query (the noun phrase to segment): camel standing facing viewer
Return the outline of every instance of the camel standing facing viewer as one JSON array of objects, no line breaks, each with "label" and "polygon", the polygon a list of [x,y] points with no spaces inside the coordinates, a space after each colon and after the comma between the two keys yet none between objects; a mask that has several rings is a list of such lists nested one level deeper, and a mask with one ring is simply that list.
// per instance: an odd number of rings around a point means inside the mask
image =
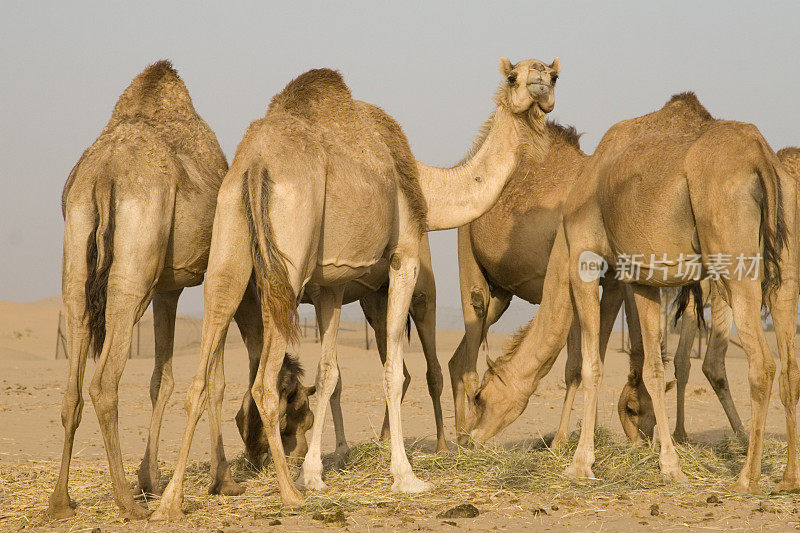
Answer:
[{"label": "camel standing facing viewer", "polygon": [[[323,487],[320,442],[327,404],[337,382],[336,335],[345,283],[363,276],[382,258],[388,261],[387,357],[384,382],[389,413],[393,491],[410,492],[427,491],[431,486],[414,475],[404,449],[401,418],[403,331],[419,266],[419,240],[426,230],[454,228],[474,219],[493,206],[510,172],[484,164],[487,152],[507,153],[506,163],[513,169],[523,150],[543,154],[545,117],[555,104],[554,83],[560,67],[557,59],[551,66],[530,59],[514,65],[503,58],[500,69],[506,80],[497,95],[498,105],[488,137],[471,162],[457,169],[433,169],[416,163],[400,126],[379,108],[353,99],[340,74],[328,69],[312,70],[298,77],[273,99],[265,117],[252,123],[245,134],[218,197],[207,281],[200,367],[187,395],[188,421],[176,469],[154,518],[180,518],[184,475],[194,430],[208,398],[207,384],[223,365],[221,339],[254,266],[261,295],[265,347],[251,392],[266,428],[283,503],[294,506],[304,501],[291,481],[279,435],[276,376],[286,344],[298,338],[296,300],[308,282],[319,285],[323,334],[322,353],[317,378],[317,402],[311,442],[300,481],[308,488]],[[538,133],[520,141],[522,120],[536,123]]]}]

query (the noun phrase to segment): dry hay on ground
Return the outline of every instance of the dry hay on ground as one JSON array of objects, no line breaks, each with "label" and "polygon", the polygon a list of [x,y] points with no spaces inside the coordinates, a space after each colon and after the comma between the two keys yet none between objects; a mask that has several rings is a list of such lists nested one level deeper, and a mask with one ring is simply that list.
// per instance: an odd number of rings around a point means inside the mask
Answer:
[{"label": "dry hay on ground", "polygon": [[[688,484],[668,482],[659,474],[657,445],[633,447],[602,428],[596,434],[595,480],[573,480],[562,475],[577,445],[577,431],[562,449],[554,452],[541,443],[459,450],[442,454],[425,453],[412,443],[407,450],[416,474],[436,484],[434,491],[419,495],[403,495],[391,493],[390,450],[387,443],[373,442],[357,445],[336,466],[332,457],[327,458],[325,480],[331,490],[324,493],[309,493],[306,505],[298,509],[281,508],[273,469],[254,472],[241,456],[233,463],[234,479],[246,482],[247,492],[240,497],[207,496],[209,464],[205,462],[191,463],[187,472],[184,508],[187,513],[186,527],[219,528],[235,525],[245,527],[288,516],[333,517],[366,511],[399,516],[404,520],[426,519],[461,502],[471,502],[485,507],[501,500],[514,502],[514,496],[533,495],[541,505],[583,508],[603,506],[616,501],[658,498],[679,505],[693,506],[717,495],[727,500],[748,501],[774,513],[797,513],[797,493],[773,491],[785,463],[786,441],[769,437],[765,442],[761,495],[744,495],[728,492],[744,460],[744,450],[733,437],[712,445],[677,445]],[[0,530],[54,529],[73,530],[88,526],[121,526],[111,495],[106,463],[75,460],[71,476],[71,496],[78,501],[77,517],[60,522],[49,522],[46,516],[47,498],[55,483],[58,467],[52,460],[0,465]],[[135,479],[135,465],[127,465],[128,479]],[[158,503],[154,500],[147,503],[152,510]],[[162,479],[167,480],[170,472],[163,471]]]}]

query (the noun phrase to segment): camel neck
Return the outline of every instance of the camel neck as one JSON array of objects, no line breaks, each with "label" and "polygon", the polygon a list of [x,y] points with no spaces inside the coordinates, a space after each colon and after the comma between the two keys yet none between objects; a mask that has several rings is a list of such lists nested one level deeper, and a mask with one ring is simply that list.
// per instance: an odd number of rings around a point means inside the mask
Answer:
[{"label": "camel neck", "polygon": [[428,230],[448,229],[462,226],[478,218],[492,207],[499,197],[503,188],[524,155],[541,159],[546,151],[549,140],[545,132],[545,115],[537,110],[528,113],[524,116],[513,114],[504,104],[499,104],[492,118],[488,132],[472,157],[461,164],[450,168],[438,168],[418,162],[419,181],[428,206]]}]

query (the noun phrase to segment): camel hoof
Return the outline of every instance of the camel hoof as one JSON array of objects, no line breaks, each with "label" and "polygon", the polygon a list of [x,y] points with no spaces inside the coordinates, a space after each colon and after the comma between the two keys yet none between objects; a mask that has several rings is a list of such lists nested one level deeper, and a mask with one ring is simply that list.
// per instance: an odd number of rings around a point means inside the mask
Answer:
[{"label": "camel hoof", "polygon": [[162,500],[161,504],[150,516],[150,521],[155,522],[170,522],[181,521],[185,519],[185,515],[180,507],[180,505],[176,506],[166,503]]},{"label": "camel hoof", "polygon": [[327,491],[328,487],[324,481],[322,480],[321,475],[310,475],[307,477],[303,476],[300,487],[309,490],[322,492],[323,491]]},{"label": "camel hoof", "polygon": [[133,521],[146,519],[151,513],[149,510],[134,503],[133,506],[120,512],[122,520],[128,520]]},{"label": "camel hoof", "polygon": [[208,492],[214,495],[237,496],[242,494],[245,492],[245,488],[238,483],[230,479],[215,483],[209,487]]},{"label": "camel hoof", "polygon": [[551,442],[549,446],[550,450],[559,450],[565,444],[565,440],[564,438],[560,436],[556,436]]},{"label": "camel hoof", "polygon": [[140,482],[135,486],[133,490],[133,494],[134,498],[140,498],[144,496],[160,496],[163,491],[159,487],[159,483],[151,484],[143,484]]},{"label": "camel hoof", "polygon": [[449,452],[449,449],[447,445],[446,441],[442,440],[437,443],[437,447],[436,448],[435,453],[445,453]]},{"label": "camel hoof", "polygon": [[680,432],[676,430],[673,434],[673,440],[677,443],[685,444],[689,440],[687,435],[684,431],[680,431]]},{"label": "camel hoof", "polygon": [[333,454],[335,458],[341,459],[347,456],[347,455],[350,451],[350,449],[349,445],[346,444],[337,446]]},{"label": "camel hoof", "polygon": [[784,476],[784,478],[778,483],[776,487],[778,491],[790,491],[794,492],[800,489],[800,476],[792,476],[788,477]]},{"label": "camel hoof", "polygon": [[751,481],[749,482],[745,481],[739,480],[730,487],[731,492],[746,494],[756,494],[760,492],[760,487],[758,481]]},{"label": "camel hoof", "polygon": [[70,499],[67,496],[66,501],[59,497],[57,502],[51,495],[48,510],[48,515],[53,519],[58,520],[71,518],[75,516],[76,512]]},{"label": "camel hoof", "polygon": [[566,476],[576,479],[597,479],[594,474],[590,466],[588,465],[576,463],[572,463],[566,468],[565,473]]},{"label": "camel hoof", "polygon": [[298,507],[304,505],[305,501],[299,491],[297,491],[295,487],[291,486],[287,491],[281,491],[281,499],[282,503],[286,506],[293,507]]},{"label": "camel hoof", "polygon": [[433,486],[431,483],[423,481],[418,478],[413,474],[411,474],[403,478],[395,481],[392,486],[392,491],[402,493],[419,493],[431,490]]},{"label": "camel hoof", "polygon": [[684,483],[688,481],[688,479],[681,469],[680,467],[666,468],[662,467],[661,472],[665,477],[672,481],[677,482]]}]

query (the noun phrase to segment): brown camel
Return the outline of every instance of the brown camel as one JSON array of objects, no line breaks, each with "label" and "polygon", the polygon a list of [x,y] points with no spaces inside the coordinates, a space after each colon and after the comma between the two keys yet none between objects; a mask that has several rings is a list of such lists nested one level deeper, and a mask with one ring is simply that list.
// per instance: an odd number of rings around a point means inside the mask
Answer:
[{"label": "brown camel", "polygon": [[[437,451],[447,451],[441,404],[441,395],[443,379],[435,348],[436,310],[436,291],[428,239],[426,234],[420,241],[420,269],[410,307],[409,315],[413,318],[419,335],[428,368],[426,377],[429,391],[433,404],[437,438]],[[359,301],[369,324],[374,329],[378,351],[383,364],[386,360],[386,316],[388,300],[388,265],[382,259],[370,272],[370,276],[347,283],[344,291],[343,304]],[[263,465],[268,455],[268,440],[258,410],[248,391],[237,417],[240,433],[246,445],[246,454],[250,462],[257,466]],[[330,403],[336,438],[336,456],[344,456],[348,448],[340,402],[341,386],[341,375],[331,396]],[[317,323],[321,329],[319,286],[309,284],[305,289],[301,302],[314,304],[317,312]],[[389,439],[389,421],[387,408],[380,436],[382,440]],[[410,376],[404,363],[403,369],[404,377],[402,395],[404,396],[410,382]],[[251,385],[257,369],[257,360],[251,368]],[[300,457],[299,452],[291,452],[289,457]],[[289,450],[286,439],[283,440],[285,451]]]},{"label": "brown camel", "polygon": [[[604,136],[564,207],[564,218],[549,262],[542,305],[515,350],[504,356],[485,373],[476,401],[477,416],[472,422],[471,438],[481,443],[517,417],[564,344],[575,307],[582,328],[582,376],[586,399],[581,436],[568,475],[593,478],[595,413],[602,366],[599,350],[598,278],[586,275],[586,264],[606,264],[630,286],[634,294],[644,344],[643,380],[652,400],[659,432],[661,472],[676,479],[684,479],[669,430],[664,400],[665,385],[659,343],[659,286],[695,287],[699,277],[717,276],[713,283],[732,308],[739,335],[749,359],[752,413],[747,457],[734,489],[751,492],[758,490],[765,420],[775,368],[762,328],[760,314],[762,303],[770,303],[782,362],[781,397],[785,407],[789,453],[781,487],[800,486],[797,458],[795,411],[800,378],[793,348],[797,298],[796,184],[754,125],[713,119],[691,92],[673,97],[660,111],[614,125]],[[751,260],[746,271],[723,276],[723,256]]]},{"label": "brown camel", "polygon": [[[354,100],[339,73],[326,69],[311,70],[295,79],[273,99],[265,117],[249,126],[220,192],[210,256],[200,366],[187,398],[188,421],[176,470],[153,517],[169,519],[181,516],[183,479],[193,432],[208,396],[206,387],[222,358],[220,339],[235,308],[230,304],[244,289],[251,269],[255,267],[262,300],[265,347],[251,393],[265,424],[283,503],[293,505],[304,501],[290,478],[279,435],[276,381],[278,362],[285,347],[297,337],[297,300],[308,281],[319,286],[323,330],[322,355],[317,377],[317,401],[312,437],[299,482],[310,488],[323,488],[320,442],[327,404],[339,380],[335,344],[345,283],[363,277],[382,258],[389,264],[387,319],[387,360],[384,380],[391,432],[393,491],[420,492],[431,486],[415,477],[404,451],[400,414],[402,387],[403,331],[419,269],[419,242],[426,229],[455,228],[485,213],[497,199],[509,173],[486,165],[486,155],[498,151],[508,154],[504,162],[514,167],[524,149],[540,153],[546,115],[554,106],[554,82],[560,68],[557,60],[550,66],[531,59],[514,65],[504,58],[500,68],[506,80],[498,94],[498,105],[490,135],[475,155],[476,161],[456,171],[417,166],[400,126],[377,107]],[[540,135],[521,138],[519,124],[524,121],[538,122]]]},{"label": "brown camel", "polygon": [[[515,295],[533,304],[540,304],[547,264],[560,220],[563,204],[575,180],[579,176],[588,157],[580,148],[576,129],[548,122],[545,130],[550,140],[544,161],[524,158],[513,172],[497,203],[487,213],[458,230],[460,284],[465,325],[465,334],[449,363],[455,407],[456,432],[462,445],[467,442],[463,429],[467,411],[472,411],[472,400],[479,386],[476,365],[479,347],[491,325],[499,319]],[[566,437],[571,409],[580,380],[580,361],[579,329],[576,323],[567,345],[570,353],[565,371],[566,394],[560,424],[550,445],[557,448]],[[610,282],[604,287],[603,308],[604,322],[602,343],[605,347],[622,300],[622,293]],[[634,342],[634,349],[641,344]]]},{"label": "brown camel", "polygon": [[[731,308],[713,287],[703,284],[703,293],[705,300],[711,307],[711,333],[702,367],[703,372],[717,395],[736,436],[743,444],[747,445],[747,435],[731,396],[725,365],[725,358],[733,321]],[[688,440],[684,417],[685,390],[690,370],[690,352],[698,331],[696,312],[693,305],[689,303],[682,319],[680,340],[674,357],[675,373],[677,381],[677,407],[675,431],[673,435],[676,441],[683,442]],[[640,432],[652,435],[654,422],[651,403],[638,404],[638,395],[627,386],[620,397],[620,417],[627,436]],[[800,148],[787,147],[778,151],[776,155],[783,165],[800,184]]]},{"label": "brown camel", "polygon": [[[50,515],[59,518],[74,515],[68,492],[68,476],[75,431],[80,422],[83,404],[82,384],[90,342],[99,360],[90,391],[104,437],[116,501],[125,517],[143,517],[146,512],[134,502],[123,472],[117,424],[117,386],[128,356],[133,326],[152,300],[154,309],[155,363],[149,391],[153,407],[147,446],[138,474],[138,492],[157,492],[159,483],[157,455],[162,416],[173,388],[172,355],[176,308],[182,288],[199,284],[206,269],[217,193],[228,165],[212,130],[195,111],[187,89],[168,61],[158,61],[139,74],[119,98],[106,128],[73,168],[63,191],[62,206],[65,222],[63,278],[63,298],[67,319],[70,368],[62,413],[65,436],[60,476],[50,500]],[[261,348],[260,304],[252,282],[235,315],[249,352],[258,358]],[[221,455],[222,463],[214,460],[215,481],[211,491],[216,492],[229,474]],[[284,391],[299,400],[306,390],[290,379],[293,389]]]}]

